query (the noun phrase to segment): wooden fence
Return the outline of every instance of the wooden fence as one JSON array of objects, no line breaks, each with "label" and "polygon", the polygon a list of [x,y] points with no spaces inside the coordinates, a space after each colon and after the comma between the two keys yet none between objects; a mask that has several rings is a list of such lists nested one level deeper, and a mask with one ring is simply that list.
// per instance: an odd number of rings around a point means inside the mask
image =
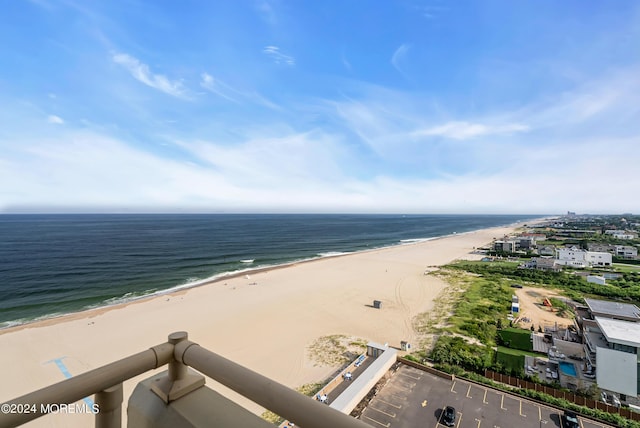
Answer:
[{"label": "wooden fence", "polygon": [[609,405],[605,403],[572,393],[560,390],[507,375],[495,372],[489,370],[485,370],[485,377],[501,383],[507,384],[515,387],[538,391],[560,399],[564,399],[575,404],[601,410],[610,413],[618,414],[631,420],[640,421],[640,413],[633,412],[628,409]]}]

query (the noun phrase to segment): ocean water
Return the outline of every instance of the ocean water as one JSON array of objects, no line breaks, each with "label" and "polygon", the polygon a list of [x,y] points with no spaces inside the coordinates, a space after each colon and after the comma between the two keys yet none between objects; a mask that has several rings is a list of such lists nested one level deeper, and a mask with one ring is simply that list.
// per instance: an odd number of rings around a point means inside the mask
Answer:
[{"label": "ocean water", "polygon": [[196,285],[204,281],[243,271],[290,262],[364,250],[509,224],[540,216],[486,215],[218,215],[0,215],[0,328],[86,309],[124,302],[152,294]]}]

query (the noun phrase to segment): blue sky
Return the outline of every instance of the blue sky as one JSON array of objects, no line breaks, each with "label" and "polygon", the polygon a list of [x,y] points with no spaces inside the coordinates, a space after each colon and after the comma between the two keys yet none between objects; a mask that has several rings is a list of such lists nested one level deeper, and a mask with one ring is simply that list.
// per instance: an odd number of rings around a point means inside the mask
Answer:
[{"label": "blue sky", "polygon": [[640,3],[633,1],[367,1],[361,0],[317,1],[254,0],[238,1],[149,1],[15,0],[4,4],[0,30],[0,212],[382,212],[405,213],[561,213],[568,210],[595,213],[639,212],[640,203]]}]

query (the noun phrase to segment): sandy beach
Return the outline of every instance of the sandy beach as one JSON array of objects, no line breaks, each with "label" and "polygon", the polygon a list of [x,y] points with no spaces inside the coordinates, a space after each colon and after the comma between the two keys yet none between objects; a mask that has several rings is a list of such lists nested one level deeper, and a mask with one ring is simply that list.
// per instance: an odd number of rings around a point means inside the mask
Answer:
[{"label": "sandy beach", "polygon": [[[414,344],[417,338],[412,328],[412,318],[428,310],[447,284],[431,275],[425,275],[426,267],[441,265],[459,258],[478,258],[471,251],[511,232],[513,227],[489,229],[432,240],[296,264],[239,277],[227,279],[195,288],[123,305],[96,310],[0,331],[0,370],[3,380],[0,384],[0,403],[64,379],[63,367],[73,376],[164,342],[170,332],[185,330],[191,339],[209,349],[293,388],[307,383],[325,380],[337,367],[329,365],[320,365],[311,358],[308,349],[318,338],[329,335],[346,335],[396,346],[404,339]],[[71,415],[49,415],[32,422],[27,426],[90,426],[92,415]],[[148,373],[125,384],[125,403],[136,382],[152,374]],[[260,407],[243,400],[253,412],[260,413]],[[372,308],[373,299],[382,301],[382,309]],[[210,380],[206,380],[209,386],[221,390]]]}]

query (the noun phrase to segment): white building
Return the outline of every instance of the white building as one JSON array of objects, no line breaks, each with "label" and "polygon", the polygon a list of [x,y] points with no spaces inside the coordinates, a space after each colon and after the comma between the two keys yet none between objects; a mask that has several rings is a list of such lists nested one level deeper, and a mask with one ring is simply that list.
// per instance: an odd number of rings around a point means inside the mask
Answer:
[{"label": "white building", "polygon": [[593,266],[610,266],[612,262],[612,256],[610,253],[586,251],[587,250],[580,249],[574,246],[569,248],[556,248],[556,255],[557,263],[561,265],[581,268]]},{"label": "white building", "polygon": [[628,259],[633,259],[637,258],[638,253],[638,249],[636,247],[630,246],[615,246],[615,255],[618,257]]},{"label": "white building", "polygon": [[607,230],[606,229],[605,234],[610,235],[617,239],[627,240],[631,240],[636,238],[637,236],[638,235],[633,232],[629,232],[621,230]]},{"label": "white building", "polygon": [[610,266],[612,263],[612,254],[604,252],[598,252],[586,251],[586,260],[590,266]]},{"label": "white building", "polygon": [[600,285],[606,285],[606,280],[603,276],[589,275],[586,278],[587,282],[592,283],[594,283]]},{"label": "white building", "polygon": [[638,323],[601,317],[596,317],[595,320],[602,335],[600,340],[595,342],[596,358],[597,364],[596,379],[599,387],[611,391],[627,396],[636,397],[640,396],[640,356],[638,352],[640,345],[640,327]]},{"label": "white building", "polygon": [[562,248],[556,248],[556,256],[557,264],[567,266],[582,268],[587,267],[586,252],[585,250],[579,249],[576,247],[572,247],[568,248],[564,247]]},{"label": "white building", "polygon": [[584,339],[584,347],[587,364],[591,371],[595,370],[597,384],[601,388],[619,394],[621,400],[636,402],[640,394],[640,309],[634,305],[586,298],[585,302],[588,306],[591,319],[582,318],[582,331]]}]

